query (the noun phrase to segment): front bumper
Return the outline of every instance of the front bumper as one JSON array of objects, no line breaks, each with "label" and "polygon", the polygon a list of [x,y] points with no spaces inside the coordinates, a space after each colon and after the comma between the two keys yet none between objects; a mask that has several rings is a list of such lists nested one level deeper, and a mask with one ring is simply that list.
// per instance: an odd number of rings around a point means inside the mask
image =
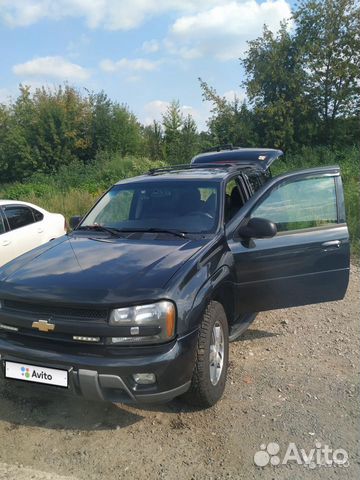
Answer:
[{"label": "front bumper", "polygon": [[[152,403],[169,401],[187,391],[189,387],[194,366],[197,345],[198,331],[196,330],[168,344],[145,349],[143,348],[131,349],[131,354],[127,354],[126,347],[119,347],[119,356],[110,356],[71,352],[58,351],[48,348],[37,348],[16,341],[0,338],[1,377],[4,378],[4,361],[8,360],[23,363],[69,370],[69,391],[92,400],[97,400],[117,402],[125,402]],[[154,373],[156,377],[156,383],[151,385],[140,385],[135,382],[132,376],[137,373]],[[48,386],[44,388],[55,389],[59,387]]]}]

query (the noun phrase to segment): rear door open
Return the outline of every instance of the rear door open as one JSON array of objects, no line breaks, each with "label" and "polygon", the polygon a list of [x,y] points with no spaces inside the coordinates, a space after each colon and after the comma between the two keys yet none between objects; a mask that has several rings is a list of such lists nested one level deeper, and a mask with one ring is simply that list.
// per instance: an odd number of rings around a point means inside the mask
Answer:
[{"label": "rear door open", "polygon": [[246,148],[232,147],[232,146],[226,149],[215,148],[210,151],[200,154],[194,157],[191,162],[192,165],[205,164],[216,164],[214,165],[234,164],[261,170],[265,172],[269,170],[270,166],[283,155],[282,150],[253,148]]}]

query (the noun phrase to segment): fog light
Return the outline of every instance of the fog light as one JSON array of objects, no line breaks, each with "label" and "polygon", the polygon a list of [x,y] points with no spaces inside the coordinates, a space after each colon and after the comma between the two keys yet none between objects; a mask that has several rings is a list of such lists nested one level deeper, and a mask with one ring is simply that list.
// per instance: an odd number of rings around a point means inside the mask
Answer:
[{"label": "fog light", "polygon": [[18,332],[18,328],[16,327],[5,324],[0,323],[0,328],[3,329],[10,331]]},{"label": "fog light", "polygon": [[77,341],[86,342],[100,342],[100,337],[96,337],[78,336],[73,336],[73,340]]},{"label": "fog light", "polygon": [[156,378],[155,374],[151,373],[137,373],[139,374],[134,374],[133,377],[134,381],[138,384],[146,385],[153,384],[156,382]]}]

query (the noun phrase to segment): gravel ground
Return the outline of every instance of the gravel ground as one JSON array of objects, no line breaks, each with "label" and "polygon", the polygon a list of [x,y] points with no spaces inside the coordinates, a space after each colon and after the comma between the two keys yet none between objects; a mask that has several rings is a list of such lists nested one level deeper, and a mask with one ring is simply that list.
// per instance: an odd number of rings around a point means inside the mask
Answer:
[{"label": "gravel ground", "polygon": [[[167,405],[141,408],[132,406],[92,403],[80,399],[4,381],[0,382],[0,478],[10,480],[32,480],[167,479],[261,479],[360,479],[359,430],[359,268],[353,267],[350,287],[344,301],[261,314],[241,339],[231,344],[229,379],[224,399],[213,408],[205,411],[194,410],[177,401]],[[276,442],[281,449],[271,461],[282,460],[291,441],[301,455],[301,448],[307,454],[317,446],[315,454],[326,445],[333,449],[346,449],[349,466],[305,466],[290,460],[285,464],[260,466],[254,465],[254,454],[266,445],[271,453],[276,453]],[[257,462],[269,460],[265,452],[256,456]]]}]

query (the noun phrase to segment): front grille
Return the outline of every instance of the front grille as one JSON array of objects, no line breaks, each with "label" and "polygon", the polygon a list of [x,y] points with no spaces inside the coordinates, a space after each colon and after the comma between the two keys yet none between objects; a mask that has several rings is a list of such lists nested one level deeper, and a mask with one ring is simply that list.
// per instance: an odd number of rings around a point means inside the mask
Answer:
[{"label": "front grille", "polygon": [[52,333],[45,333],[32,331],[28,329],[21,329],[17,332],[12,332],[0,329],[0,339],[14,341],[18,342],[19,340],[28,347],[33,348],[52,348],[52,343],[56,349],[56,345],[69,346],[77,345],[77,353],[79,346],[83,351],[87,350],[95,353],[99,347],[104,347],[107,343],[105,337],[100,337],[100,341],[95,343],[74,340],[72,335],[54,332]]},{"label": "front grille", "polygon": [[39,317],[46,316],[56,318],[70,318],[88,320],[107,320],[109,311],[106,309],[89,309],[69,307],[51,306],[42,305],[23,302],[7,300],[2,301],[3,308],[14,313],[26,313],[35,315]]},{"label": "front grille", "polygon": [[86,342],[73,339],[73,335],[69,334],[65,334],[60,332],[53,332],[49,333],[37,332],[38,331],[22,328],[20,328],[18,332],[2,331],[0,328],[0,337],[6,338],[10,337],[15,338],[19,335],[24,336],[35,339],[41,342],[43,341],[47,343],[50,341],[71,343],[75,344],[88,345],[105,345],[106,339],[101,336],[99,342]]}]

